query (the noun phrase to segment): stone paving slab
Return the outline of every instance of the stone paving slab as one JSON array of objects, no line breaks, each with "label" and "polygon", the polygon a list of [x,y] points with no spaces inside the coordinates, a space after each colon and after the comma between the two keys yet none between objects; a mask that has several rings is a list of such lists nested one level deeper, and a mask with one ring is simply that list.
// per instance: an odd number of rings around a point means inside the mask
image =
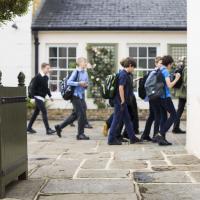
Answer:
[{"label": "stone paving slab", "polygon": [[164,159],[161,153],[157,151],[148,151],[144,149],[146,148],[142,149],[142,152],[140,149],[132,151],[125,151],[117,152],[114,157],[115,157],[115,160],[120,160],[124,161],[129,160],[129,161],[134,160],[162,160]]},{"label": "stone paving slab", "polygon": [[41,179],[49,178],[51,179],[56,178],[72,178],[76,170],[80,164],[81,161],[77,160],[73,160],[59,159],[61,160],[57,160],[56,162],[49,166],[50,165],[43,166],[37,169],[30,177],[31,178],[43,178]]},{"label": "stone paving slab", "polygon": [[182,155],[180,156],[168,156],[168,158],[172,164],[177,165],[195,165],[200,164],[200,159],[199,159],[196,157],[192,155]]},{"label": "stone paving slab", "polygon": [[79,178],[95,178],[93,179],[98,178],[130,178],[129,175],[130,175],[130,171],[128,170],[93,170],[89,169],[91,170],[80,170],[77,176]]},{"label": "stone paving slab", "polygon": [[26,181],[14,182],[7,187],[6,190],[6,197],[9,198],[13,198],[23,200],[32,200],[39,191],[44,182],[43,180],[28,180]]},{"label": "stone paving slab", "polygon": [[135,181],[139,183],[191,183],[191,180],[185,172],[135,172],[133,173]]},{"label": "stone paving slab", "polygon": [[110,165],[109,168],[112,169],[143,169],[147,168],[147,163],[144,161],[137,160],[133,161],[123,161],[113,160]]},{"label": "stone paving slab", "polygon": [[85,163],[80,167],[83,169],[105,169],[108,162],[108,159],[89,159],[91,160],[86,160]]},{"label": "stone paving slab", "polygon": [[153,169],[151,170],[158,171],[200,171],[200,165],[175,165],[177,166],[173,165],[174,166],[169,165],[171,166],[154,166],[150,167]]},{"label": "stone paving slab", "polygon": [[197,182],[200,182],[200,172],[191,172],[189,173],[193,179]]},{"label": "stone paving slab", "polygon": [[62,179],[57,179],[53,180],[53,179],[48,182],[46,186],[42,191],[44,193],[49,194],[47,193],[54,194],[102,194],[106,194],[113,193],[111,194],[120,193],[134,193],[134,186],[132,181],[131,180],[123,179],[118,180],[106,179],[105,180],[99,179],[76,179],[72,180]]},{"label": "stone paving slab", "polygon": [[199,200],[200,192],[200,185],[198,184],[139,184],[140,191],[142,198],[142,199],[147,200]]},{"label": "stone paving slab", "polygon": [[42,196],[38,199],[41,200],[137,200],[137,198],[136,194],[132,193],[128,194],[70,194],[64,195],[46,196]]}]

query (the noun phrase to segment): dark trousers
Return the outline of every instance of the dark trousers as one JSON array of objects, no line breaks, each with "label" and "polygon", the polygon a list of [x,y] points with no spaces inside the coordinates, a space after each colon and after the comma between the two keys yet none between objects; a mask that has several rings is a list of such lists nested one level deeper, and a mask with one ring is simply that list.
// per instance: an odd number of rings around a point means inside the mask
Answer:
[{"label": "dark trousers", "polygon": [[46,130],[50,129],[49,128],[49,126],[47,112],[45,105],[45,103],[41,100],[35,98],[35,109],[33,114],[28,125],[28,129],[31,129],[33,125],[33,124],[35,121],[41,110],[42,116],[42,117]]},{"label": "dark trousers", "polygon": [[74,96],[72,100],[73,110],[72,114],[66,119],[65,118],[64,122],[59,125],[61,129],[65,128],[67,125],[71,124],[76,120],[78,120],[78,135],[83,134],[84,134],[84,129],[86,122],[86,106],[85,99],[81,99],[77,97]]},{"label": "dark trousers", "polygon": [[[177,116],[175,108],[171,98],[169,96],[168,98],[162,99],[161,100],[161,104],[162,110],[161,115],[162,113],[161,119],[162,117],[161,124],[161,128],[160,132],[165,138],[165,136],[167,132],[173,124],[177,119]],[[167,112],[169,113],[169,117],[167,119]]]},{"label": "dark trousers", "polygon": [[[128,109],[132,123],[133,123],[134,132],[137,133],[139,133],[139,124],[138,109],[136,99],[134,95],[131,100],[130,105],[128,105]],[[108,126],[108,128],[110,128],[113,120],[113,115],[115,114],[112,114],[107,120],[106,122]],[[117,130],[118,135],[121,135],[121,132],[123,128],[123,122],[120,126],[118,132]],[[127,132],[125,128],[123,135],[127,135]]]},{"label": "dark trousers", "polygon": [[121,124],[124,123],[125,125],[126,130],[130,139],[130,140],[134,140],[134,136],[135,136],[132,122],[131,121],[130,115],[129,113],[127,104],[126,103],[123,107],[123,109],[121,109],[121,105],[119,104],[115,104],[114,107],[114,112],[112,124],[110,130],[109,139],[108,137],[109,142],[111,142],[115,140],[118,136],[118,133],[117,133],[120,128]]},{"label": "dark trousers", "polygon": [[175,121],[173,129],[176,130],[174,129],[179,129],[180,127],[180,122],[182,114],[183,114],[186,103],[186,99],[184,98],[179,98],[178,106],[177,113],[177,120]]},{"label": "dark trousers", "polygon": [[148,136],[150,135],[151,129],[151,128],[154,121],[154,136],[159,133],[160,122],[161,114],[161,102],[160,97],[159,99],[151,100],[149,102],[149,115],[147,120],[146,123],[143,135]]},{"label": "dark trousers", "polygon": [[135,133],[139,133],[139,121],[138,108],[136,98],[134,94],[131,99],[130,105],[128,105],[128,109],[131,117],[131,121],[132,120]]}]

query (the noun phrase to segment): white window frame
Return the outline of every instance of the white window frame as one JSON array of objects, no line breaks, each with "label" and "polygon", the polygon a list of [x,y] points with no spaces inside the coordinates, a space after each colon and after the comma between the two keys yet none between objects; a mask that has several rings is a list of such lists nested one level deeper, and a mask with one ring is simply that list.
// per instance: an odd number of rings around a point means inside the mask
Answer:
[{"label": "white window frame", "polygon": [[[147,66],[148,68],[148,64],[149,58],[152,58],[150,57],[148,57],[148,51],[147,53],[147,57],[139,57],[139,47],[147,47],[145,48],[153,47],[157,49],[157,55],[155,56],[159,56],[160,54],[160,44],[156,43],[129,43],[131,44],[127,44],[127,54],[129,57],[129,48],[134,47],[138,48],[137,49],[137,53],[138,57],[134,59],[137,59],[137,68],[135,70],[135,74],[137,74],[137,72],[144,71],[151,71],[154,69],[145,68],[147,69],[139,68],[139,58],[143,59],[142,58],[148,59],[147,60]],[[136,97],[138,97],[138,91],[137,89],[135,93]]]},{"label": "white window frame", "polygon": [[[50,57],[49,52],[49,48],[54,48],[52,47],[60,48],[64,47],[62,48],[76,48],[76,58],[74,57],[75,60],[77,58],[78,48],[78,44],[73,44],[75,43],[71,44],[69,43],[63,44],[65,43],[60,44],[56,43],[50,43],[52,44],[48,44],[46,45],[47,59],[45,59],[49,62]],[[52,94],[55,99],[62,99],[62,97],[59,91],[51,91]],[[75,69],[61,69],[57,68],[55,69],[51,69],[51,71],[72,71]],[[55,57],[56,59],[59,57]],[[51,58],[53,58],[52,56]]]}]

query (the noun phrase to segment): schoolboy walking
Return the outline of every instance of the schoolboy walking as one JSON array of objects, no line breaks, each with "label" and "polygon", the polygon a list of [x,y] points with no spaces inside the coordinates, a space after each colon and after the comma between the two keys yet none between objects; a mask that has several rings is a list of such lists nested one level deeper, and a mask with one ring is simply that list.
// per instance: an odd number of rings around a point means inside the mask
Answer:
[{"label": "schoolboy walking", "polygon": [[[144,131],[141,137],[141,140],[152,141],[152,139],[154,143],[155,138],[159,132],[160,124],[160,120],[161,104],[161,100],[160,98],[152,99],[148,99],[148,97],[147,96],[145,100],[148,100],[149,102],[149,115],[147,120],[146,123]],[[152,71],[149,75],[150,77],[151,73],[155,73],[155,69],[156,70],[159,70],[162,65],[162,57],[156,57],[155,62],[155,66],[156,66],[154,71]],[[150,133],[153,122],[154,122],[154,131],[153,138],[150,137]]]},{"label": "schoolboy walking", "polygon": [[73,111],[71,115],[66,119],[65,118],[64,122],[55,126],[56,131],[58,136],[61,137],[61,136],[62,129],[71,124],[76,120],[78,120],[78,125],[77,140],[89,140],[90,138],[84,134],[85,125],[87,120],[86,113],[86,109],[87,109],[85,101],[85,90],[87,89],[89,80],[88,78],[88,74],[86,70],[88,65],[87,59],[82,57],[81,57],[77,59],[77,66],[78,66],[76,70],[74,70],[67,82],[67,85],[72,86],[74,87],[73,96],[71,100],[73,107]]},{"label": "schoolboy walking", "polygon": [[186,131],[181,129],[180,127],[180,123],[181,117],[184,111],[185,106],[187,101],[187,72],[186,61],[186,57],[182,57],[181,59],[180,57],[180,65],[179,67],[182,72],[182,79],[180,87],[176,89],[175,87],[175,97],[178,98],[178,104],[177,115],[177,119],[174,124],[173,131],[171,131],[175,134],[182,134],[186,133]]},{"label": "schoolboy walking", "polygon": [[135,135],[132,122],[131,123],[131,118],[128,109],[128,105],[129,97],[133,95],[133,93],[132,88],[131,88],[129,83],[130,79],[129,77],[129,73],[132,73],[136,67],[136,63],[134,59],[132,58],[126,58],[123,65],[123,70],[120,71],[118,77],[117,87],[117,92],[114,98],[114,114],[112,123],[108,139],[108,144],[111,145],[122,145],[122,142],[117,139],[117,130],[119,130],[119,126],[123,123],[125,124],[125,127],[129,137],[131,145],[132,144],[140,141]]},{"label": "schoolboy walking", "polygon": [[[173,58],[171,56],[167,55],[162,58],[162,66],[160,69],[162,73],[164,80],[165,85],[164,86],[164,93],[161,97],[161,105],[163,112],[161,110],[161,122],[160,135],[159,133],[156,137],[156,141],[157,141],[159,145],[172,145],[172,143],[168,142],[166,138],[166,134],[167,132],[173,124],[176,121],[177,117],[176,111],[173,103],[171,97],[170,89],[173,88],[180,78],[180,73],[176,73],[175,76],[175,78],[172,82],[170,79],[170,75],[169,71],[171,70],[173,62],[174,62]],[[169,116],[166,121],[166,112],[170,113],[169,114]]]},{"label": "schoolboy walking", "polygon": [[48,95],[50,98],[52,102],[54,100],[50,97],[52,96],[49,88],[48,87],[48,81],[49,79],[47,75],[49,74],[50,70],[50,65],[46,63],[43,63],[41,66],[41,72],[34,77],[31,82],[32,82],[31,90],[30,92],[31,97],[35,99],[35,109],[33,114],[30,120],[27,128],[27,132],[31,134],[37,133],[36,132],[32,127],[36,119],[40,112],[41,110],[42,114],[42,118],[46,129],[46,134],[49,135],[51,135],[56,132],[50,128],[48,121],[47,110],[45,106],[45,97]]}]

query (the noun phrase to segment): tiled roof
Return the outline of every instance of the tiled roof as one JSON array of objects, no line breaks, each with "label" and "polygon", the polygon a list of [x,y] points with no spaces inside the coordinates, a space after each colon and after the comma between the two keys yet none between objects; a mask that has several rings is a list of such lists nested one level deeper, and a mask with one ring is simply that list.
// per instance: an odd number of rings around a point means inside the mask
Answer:
[{"label": "tiled roof", "polygon": [[186,0],[46,0],[38,15],[32,23],[32,29],[35,30],[186,30],[187,26],[187,4]]}]

